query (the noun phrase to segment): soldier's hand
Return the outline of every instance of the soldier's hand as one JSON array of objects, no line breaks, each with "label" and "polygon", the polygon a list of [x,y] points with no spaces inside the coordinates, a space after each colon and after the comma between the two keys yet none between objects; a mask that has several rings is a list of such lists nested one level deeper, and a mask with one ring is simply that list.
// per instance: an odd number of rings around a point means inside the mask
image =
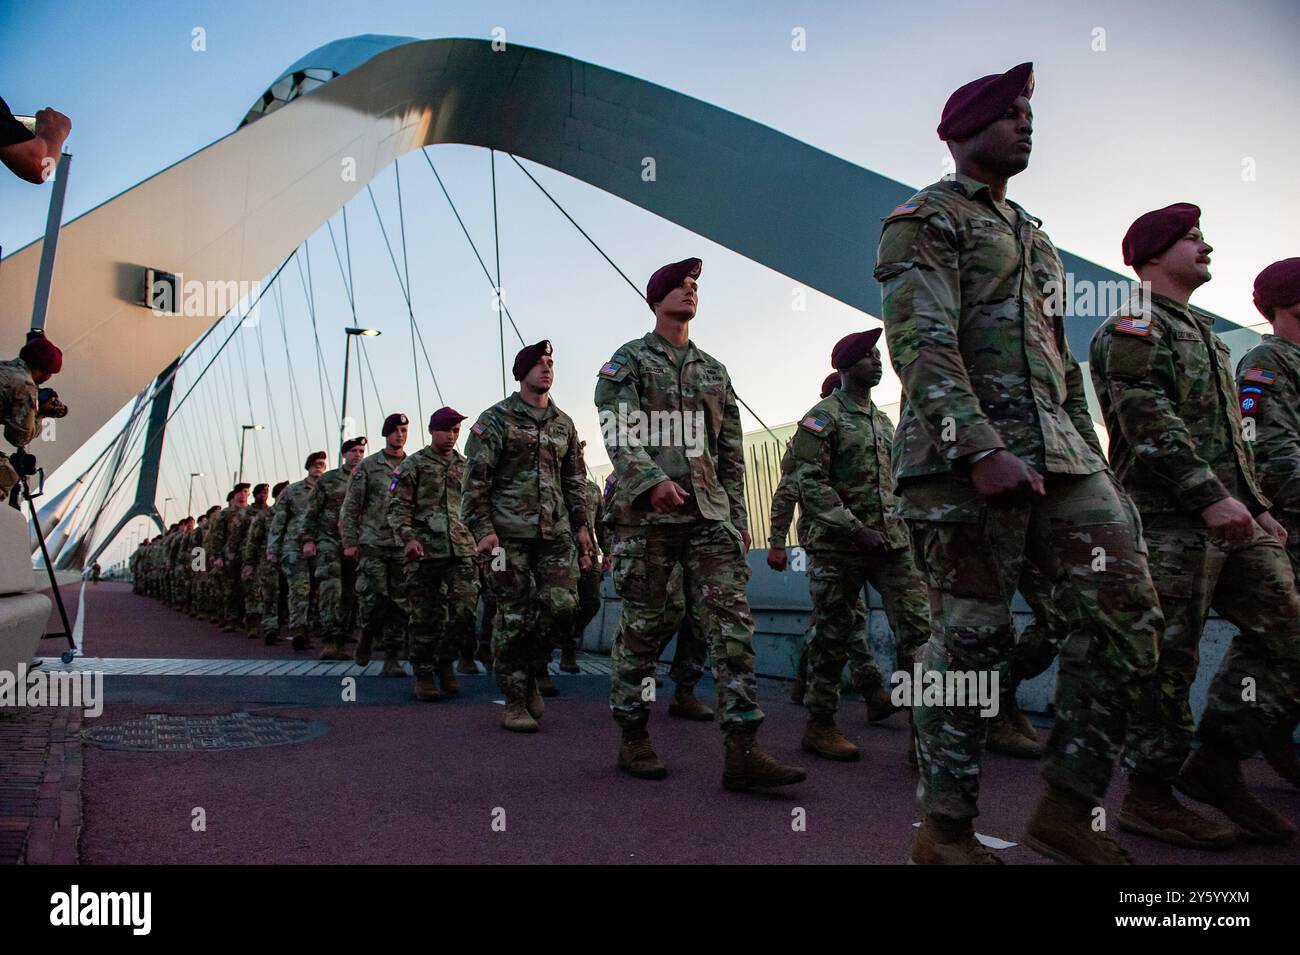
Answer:
[{"label": "soldier's hand", "polygon": [[885,540],[880,533],[864,526],[855,533],[855,544],[866,556],[877,556],[885,551]]},{"label": "soldier's hand", "polygon": [[1045,485],[1041,475],[1017,456],[1001,448],[978,461],[970,469],[971,480],[977,492],[993,506],[1009,507],[1029,500],[1034,496],[1045,496]]},{"label": "soldier's hand", "polygon": [[352,547],[348,547],[343,549],[343,556],[350,560],[357,560],[359,548],[355,546]]},{"label": "soldier's hand", "polygon": [[1287,544],[1289,535],[1285,528],[1273,518],[1269,512],[1264,512],[1255,519],[1263,529],[1278,540],[1285,547]]},{"label": "soldier's hand", "polygon": [[69,117],[49,107],[40,110],[35,114],[36,126],[35,135],[50,140],[57,140],[61,145],[70,133],[72,124]]},{"label": "soldier's hand", "polygon": [[59,398],[54,397],[41,402],[36,413],[38,418],[61,418],[66,416],[68,409]]},{"label": "soldier's hand", "polygon": [[752,546],[752,537],[747,529],[742,529],[740,532],[742,540],[743,549],[747,555]]},{"label": "soldier's hand", "polygon": [[666,479],[655,486],[650,493],[650,505],[653,510],[660,513],[677,510],[684,504],[690,495],[687,491],[674,481]]},{"label": "soldier's hand", "polygon": [[219,556],[214,559],[213,563],[213,567],[217,570],[222,570],[224,566],[224,559]]},{"label": "soldier's hand", "polygon": [[421,542],[417,539],[412,539],[405,545],[404,552],[404,557],[407,559],[424,557],[424,551]]},{"label": "soldier's hand", "polygon": [[304,557],[315,557],[317,554],[317,548],[314,541],[307,541],[302,546],[302,552]]},{"label": "soldier's hand", "polygon": [[246,581],[253,579],[253,568],[246,566],[241,569],[241,578]]},{"label": "soldier's hand", "polygon": [[278,564],[279,560],[278,554],[272,551],[268,550],[265,555],[267,562],[274,564]]},{"label": "soldier's hand", "polygon": [[591,554],[593,549],[593,545],[588,527],[584,526],[577,531],[577,540],[579,551],[579,562],[580,568],[584,571],[588,571],[592,569],[592,563]]},{"label": "soldier's hand", "polygon": [[478,542],[477,547],[477,553],[481,555],[490,556],[499,546],[499,536],[494,532],[487,535]]},{"label": "soldier's hand", "polygon": [[612,559],[609,554],[605,554],[602,556],[601,567],[601,572],[604,573],[609,572],[612,566]]},{"label": "soldier's hand", "polygon": [[767,552],[766,559],[768,566],[773,570],[779,572],[783,572],[787,569],[788,563],[788,555],[785,548],[769,548]]},{"label": "soldier's hand", "polygon": [[1247,507],[1234,497],[1229,496],[1203,509],[1201,515],[1212,536],[1229,541],[1248,539],[1255,531],[1255,520]]}]

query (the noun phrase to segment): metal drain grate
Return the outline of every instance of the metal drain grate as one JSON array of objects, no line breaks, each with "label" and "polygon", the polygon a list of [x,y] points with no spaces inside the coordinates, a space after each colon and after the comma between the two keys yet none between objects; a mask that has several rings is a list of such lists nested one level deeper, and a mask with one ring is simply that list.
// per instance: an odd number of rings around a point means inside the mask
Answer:
[{"label": "metal drain grate", "polygon": [[242,749],[298,743],[324,735],[329,727],[324,721],[306,721],[238,712],[229,714],[205,716],[185,716],[169,714],[149,714],[143,718],[94,727],[83,731],[82,738],[85,742],[107,749],[148,752],[176,752]]}]

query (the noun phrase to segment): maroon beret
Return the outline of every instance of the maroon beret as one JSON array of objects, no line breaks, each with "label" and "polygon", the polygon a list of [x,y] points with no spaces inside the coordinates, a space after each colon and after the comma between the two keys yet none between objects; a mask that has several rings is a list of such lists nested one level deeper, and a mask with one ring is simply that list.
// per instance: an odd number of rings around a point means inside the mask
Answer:
[{"label": "maroon beret", "polygon": [[541,357],[554,354],[549,340],[543,340],[532,345],[527,346],[519,351],[514,360],[512,371],[514,379],[518,381],[523,379],[539,361]]},{"label": "maroon beret", "polygon": [[249,490],[251,486],[249,483],[237,483],[232,490],[233,493],[236,494],[243,490]]},{"label": "maroon beret", "polygon": [[429,419],[429,431],[448,431],[460,422],[467,418],[451,407],[445,406],[434,412]]},{"label": "maroon beret", "polygon": [[668,293],[681,285],[688,276],[698,279],[702,269],[702,260],[698,258],[690,258],[666,265],[655,271],[648,281],[646,292],[646,301],[653,312],[655,305],[664,299]]},{"label": "maroon beret", "polygon": [[280,481],[272,488],[272,496],[277,497],[277,499],[284,489],[288,487],[290,482],[286,481]]},{"label": "maroon beret", "polygon": [[30,367],[56,374],[60,372],[62,364],[62,353],[60,349],[43,336],[31,337],[20,351],[19,357]]},{"label": "maroon beret", "polygon": [[386,437],[398,427],[409,425],[409,421],[406,415],[399,413],[391,413],[385,420],[381,430],[382,436]]},{"label": "maroon beret", "polygon": [[328,457],[324,451],[317,451],[310,454],[306,459],[304,467],[309,470],[315,460],[327,461]]},{"label": "maroon beret", "polygon": [[1198,206],[1188,203],[1175,203],[1160,209],[1146,213],[1139,217],[1131,224],[1122,241],[1123,263],[1132,266],[1140,265],[1158,256],[1168,249],[1190,229],[1198,223],[1201,211]]},{"label": "maroon beret", "polygon": [[270,485],[266,483],[259,483],[253,487],[253,491],[254,495],[261,491],[265,488],[269,493]]},{"label": "maroon beret", "polygon": [[1300,302],[1300,257],[1294,257],[1275,262],[1266,267],[1255,279],[1253,294],[1254,304],[1263,315],[1271,320],[1270,310],[1274,308],[1286,308]]},{"label": "maroon beret", "polygon": [[825,378],[821,386],[820,395],[823,399],[829,397],[834,390],[841,386],[841,377],[840,372],[834,371]]},{"label": "maroon beret", "polygon": [[1032,97],[1034,82],[1032,61],[1017,65],[1003,74],[992,74],[965,84],[952,93],[945,105],[937,131],[939,138],[945,142],[967,138],[1001,117],[1019,96]]},{"label": "maroon beret", "polygon": [[833,367],[841,371],[847,369],[860,360],[871,353],[882,333],[881,327],[851,334],[844,337],[834,346],[831,358]]},{"label": "maroon beret", "polygon": [[366,436],[358,436],[342,442],[341,453],[344,454],[356,447],[365,447],[368,443]]}]

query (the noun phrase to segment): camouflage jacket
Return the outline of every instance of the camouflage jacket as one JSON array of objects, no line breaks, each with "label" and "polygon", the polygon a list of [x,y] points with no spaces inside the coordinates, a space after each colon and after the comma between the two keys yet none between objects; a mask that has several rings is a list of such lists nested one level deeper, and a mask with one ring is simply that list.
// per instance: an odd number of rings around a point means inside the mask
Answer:
[{"label": "camouflage jacket", "polygon": [[274,553],[282,560],[299,559],[302,555],[302,535],[314,486],[310,479],[305,478],[288,486],[276,500],[267,537],[266,551]]},{"label": "camouflage jacket", "polygon": [[[780,461],[780,478],[772,496],[769,533],[769,548],[786,548],[790,528],[799,499],[799,492],[795,458],[791,450],[792,441],[788,443]],[[801,510],[797,536],[799,541],[805,540],[806,521]]]},{"label": "camouflage jacket", "polygon": [[864,527],[881,533],[888,549],[906,548],[910,542],[907,529],[899,515],[899,501],[892,492],[891,448],[894,428],[885,414],[869,399],[862,401],[839,388],[812,408],[801,422],[791,444],[799,499],[808,518],[803,545],[810,550],[858,550],[853,536]]},{"label": "camouflage jacket", "polygon": [[[603,438],[617,477],[612,519],[615,524],[626,525],[687,523],[700,519],[728,522],[738,530],[748,530],[744,493],[743,436],[737,401],[725,366],[689,342],[680,374],[671,346],[654,330],[640,339],[625,343],[599,371],[595,395]],[[656,513],[649,508],[647,492],[666,479],[674,480],[693,495],[680,512]],[[644,430],[643,440],[638,440],[638,430]]]},{"label": "camouflage jacket", "polygon": [[598,562],[601,554],[608,552],[608,536],[605,530],[603,497],[601,487],[593,481],[585,480],[587,526],[593,543],[597,550],[590,555],[594,563]]},{"label": "camouflage jacket", "polygon": [[[1107,467],[1088,410],[1081,368],[1068,349],[1061,317],[1051,314],[1049,294],[1064,287],[1064,270],[1057,251],[1037,220],[1015,204],[1019,227],[1010,224],[982,184],[961,176],[926,187],[885,218],[874,275],[882,286],[884,322],[891,361],[902,381],[904,397],[894,453],[894,474],[899,483],[918,476],[953,473],[964,478],[968,456],[987,449],[1007,448],[1042,473],[1090,475]],[[970,519],[980,507],[972,486],[966,481],[926,482],[938,492],[935,501],[910,500],[908,490],[900,486],[905,516],[935,516],[935,509]]]},{"label": "camouflage jacket", "polygon": [[352,473],[342,467],[323,472],[317,483],[310,502],[303,532],[303,542],[332,541],[336,543],[340,542],[339,529],[339,517]]},{"label": "camouflage jacket", "polygon": [[26,362],[19,358],[0,362],[0,405],[5,439],[15,447],[28,445],[37,437],[40,427],[36,414],[38,407],[38,390]]},{"label": "camouflage jacket", "polygon": [[475,542],[461,518],[462,487],[465,473],[465,458],[453,448],[447,455],[437,455],[430,446],[425,446],[405,459],[393,474],[386,510],[386,520],[399,541],[404,545],[415,539],[420,542],[426,558],[471,557],[475,554]]},{"label": "camouflage jacket", "polygon": [[345,550],[354,547],[376,550],[393,549],[401,546],[388,523],[386,516],[390,489],[396,470],[406,459],[405,453],[394,463],[382,448],[361,460],[349,481],[338,521],[340,542]]},{"label": "camouflage jacket", "polygon": [[467,461],[462,502],[462,518],[477,541],[494,532],[503,538],[554,539],[571,534],[587,522],[586,483],[580,446],[573,420],[551,401],[540,424],[518,392],[483,412],[471,430],[466,446]]},{"label": "camouflage jacket", "polygon": [[1266,333],[1260,343],[1245,355],[1237,367],[1239,406],[1244,420],[1253,420],[1253,456],[1260,489],[1272,500],[1274,508],[1300,515],[1300,345],[1282,337]]},{"label": "camouflage jacket", "polygon": [[275,515],[275,508],[272,504],[259,509],[254,505],[255,512],[244,541],[242,556],[244,564],[251,566],[258,566],[265,558],[270,527]]},{"label": "camouflage jacket", "polygon": [[1211,316],[1155,293],[1145,305],[1139,295],[1105,321],[1092,337],[1090,370],[1110,435],[1110,458],[1113,470],[1143,513],[1194,512],[1234,495],[1257,514],[1269,506],[1256,483],[1250,447],[1244,440],[1229,349],[1211,330]]},{"label": "camouflage jacket", "polygon": [[250,525],[255,515],[251,505],[236,509],[229,517],[226,524],[226,538],[223,550],[223,556],[226,562],[237,562],[242,560],[243,545]]},{"label": "camouflage jacket", "polygon": [[166,537],[165,556],[165,572],[171,574],[178,565],[181,559],[185,534],[178,530],[168,532]]},{"label": "camouflage jacket", "polygon": [[226,506],[209,520],[206,544],[208,567],[212,569],[212,561],[219,557],[225,559],[231,521],[238,510],[228,503]]}]

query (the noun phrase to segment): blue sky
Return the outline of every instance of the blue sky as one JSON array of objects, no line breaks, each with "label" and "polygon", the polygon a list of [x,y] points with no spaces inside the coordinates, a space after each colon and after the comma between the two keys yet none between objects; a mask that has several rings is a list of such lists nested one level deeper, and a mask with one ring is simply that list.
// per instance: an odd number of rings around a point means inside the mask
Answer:
[{"label": "blue sky", "polygon": [[[1300,76],[1294,53],[1300,15],[1294,3],[906,3],[388,3],[322,2],[0,3],[0,92],[17,113],[53,105],[72,116],[75,163],[66,210],[70,219],[229,132],[282,68],[329,40],[361,33],[484,37],[501,25],[511,42],[549,49],[653,81],[747,116],[885,175],[919,186],[939,178],[946,152],[933,131],[944,99],[957,84],[1030,58],[1037,64],[1035,154],[1030,168],[1012,184],[1011,195],[1039,217],[1059,245],[1120,270],[1119,237],[1136,214],[1181,199],[1202,205],[1205,234],[1216,247],[1214,277],[1195,302],[1246,325],[1258,322],[1248,297],[1253,276],[1267,262],[1297,253],[1293,216],[1300,207],[1296,113]],[[812,292],[807,313],[790,313],[791,281],[586,185],[535,166],[532,171],[638,283],[661,262],[696,254],[706,261],[696,341],[727,363],[738,390],[769,424],[792,420],[811,404],[834,340],[874,320]],[[283,332],[278,311],[264,312],[262,335],[229,350],[174,421],[158,501],[170,496],[169,519],[181,513],[190,470],[212,475],[196,483],[196,499],[223,497],[238,451],[239,424],[250,416],[276,430],[250,437],[247,476],[298,478],[299,450],[335,444],[334,408],[322,413],[317,372],[299,337],[310,333],[297,272],[285,276]],[[599,438],[591,398],[591,374],[619,343],[644,332],[649,312],[508,160],[498,166],[503,281],[525,339],[551,337],[557,349],[556,399],[590,440]],[[472,416],[501,396],[497,335],[485,282],[423,160],[411,154],[400,162],[415,306],[447,402]],[[365,191],[347,208],[360,322],[386,331],[366,346],[385,410],[416,411],[406,312]],[[439,147],[431,152],[489,265],[493,238],[487,153],[463,147]],[[352,320],[325,230],[309,240],[329,388],[337,397],[341,375],[341,327]],[[41,234],[48,192],[0,176],[0,245],[11,252]],[[373,183],[388,227],[397,220],[391,169]],[[29,303],[0,303],[16,348]],[[380,410],[366,372],[368,431],[377,437]],[[300,406],[288,393],[286,351],[292,352]],[[790,50],[794,27],[807,30],[807,51]],[[207,51],[191,50],[191,30],[206,30]],[[421,378],[426,416],[435,404],[427,374]],[[880,399],[896,397],[897,381],[887,372]],[[355,377],[349,412],[362,417]]]}]

